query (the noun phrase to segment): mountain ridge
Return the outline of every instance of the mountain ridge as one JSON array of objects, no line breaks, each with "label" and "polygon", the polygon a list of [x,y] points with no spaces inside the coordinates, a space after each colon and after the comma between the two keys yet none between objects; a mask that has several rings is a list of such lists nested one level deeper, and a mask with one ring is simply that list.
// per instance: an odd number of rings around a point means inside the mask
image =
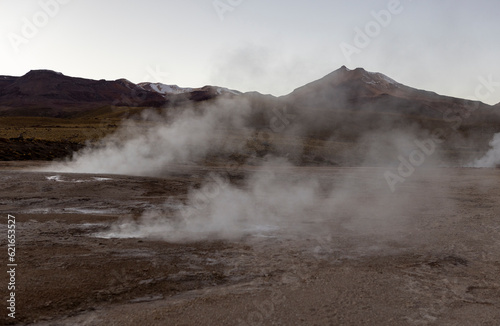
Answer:
[{"label": "mountain ridge", "polygon": [[[260,131],[273,132],[279,141],[272,144],[263,138],[258,141],[257,152],[261,155],[277,153],[285,155],[289,146],[300,148],[305,144],[301,156],[292,159],[296,161],[316,161],[315,157],[340,164],[362,163],[352,159],[351,155],[359,160],[366,149],[363,145],[370,139],[410,133],[416,138],[427,138],[436,131],[444,139],[448,140],[443,150],[450,155],[463,159],[473,156],[480,143],[486,149],[492,136],[500,131],[500,105],[492,106],[479,102],[439,95],[433,92],[408,87],[380,73],[369,72],[361,68],[350,70],[344,66],[321,78],[296,89],[289,94],[279,97],[253,92],[244,93],[217,86],[206,86],[199,88],[186,88],[159,83],[134,83],[126,79],[110,81],[69,77],[57,72],[45,70],[32,71],[20,77],[0,76],[0,113],[4,143],[4,157],[15,159],[24,159],[23,152],[19,149],[13,154],[9,146],[24,146],[28,152],[32,148],[42,148],[36,152],[45,153],[43,148],[55,148],[51,141],[60,141],[61,153],[69,152],[68,141],[80,146],[90,139],[95,140],[118,129],[125,118],[136,119],[156,119],[157,115],[140,114],[146,109],[152,109],[167,119],[176,116],[176,112],[192,107],[197,112],[212,110],[219,104],[227,108],[227,115],[234,109],[235,117],[241,117],[241,130],[232,130],[236,134],[248,129],[265,138]],[[328,155],[321,151],[330,146]],[[220,128],[225,127],[221,120]]]},{"label": "mountain ridge", "polygon": [[177,86],[178,91],[164,92],[159,87],[165,89],[168,85],[157,83],[144,83],[136,84],[124,78],[109,81],[104,79],[98,80],[67,76],[59,72],[45,69],[31,70],[23,76],[0,76],[0,116],[24,116],[69,117],[86,111],[93,110],[108,106],[129,107],[152,107],[157,108],[170,106],[189,101],[203,101],[215,98],[220,95],[236,95],[241,93],[224,88],[212,86],[206,86],[199,88],[182,89]]},{"label": "mountain ridge", "polygon": [[365,71],[362,67],[351,70],[344,66],[319,79],[297,88],[287,95],[277,97],[256,92],[241,92],[218,86],[206,86],[199,88],[182,88],[176,85],[145,82],[136,84],[126,79],[121,79],[110,81],[102,79],[98,80],[67,76],[59,72],[43,69],[30,71],[21,77],[7,76],[0,76],[0,115],[65,117],[80,112],[107,106],[142,107],[170,107],[191,101],[198,102],[214,99],[220,96],[242,96],[254,99],[258,97],[278,103],[286,103],[306,109],[313,107],[334,110],[344,110],[350,107],[366,107],[372,104],[393,102],[401,107],[420,107],[415,110],[429,117],[437,117],[455,106],[465,106],[473,104],[482,108],[498,108],[500,104],[493,106],[480,102],[440,95],[431,91],[417,89],[404,85],[381,73]]}]

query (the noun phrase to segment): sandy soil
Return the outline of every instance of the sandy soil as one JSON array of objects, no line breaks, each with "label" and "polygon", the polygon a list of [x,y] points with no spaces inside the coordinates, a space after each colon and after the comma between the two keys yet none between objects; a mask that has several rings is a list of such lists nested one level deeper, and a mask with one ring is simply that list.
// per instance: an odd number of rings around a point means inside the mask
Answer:
[{"label": "sandy soil", "polygon": [[[282,225],[276,229],[249,234],[239,239],[177,243],[148,239],[108,239],[96,237],[96,232],[107,230],[110,224],[126,216],[137,217],[146,209],[160,205],[170,196],[183,200],[190,187],[198,185],[207,173],[218,169],[195,166],[172,166],[169,174],[161,178],[152,178],[109,175],[85,175],[26,172],[27,163],[11,162],[1,164],[0,210],[2,217],[0,244],[7,247],[7,214],[15,215],[17,244],[16,319],[7,318],[6,308],[0,317],[0,324],[75,325],[500,325],[500,169],[437,169],[423,178],[408,179],[399,190],[416,203],[406,211],[405,223],[387,233],[355,232],[338,221],[304,219],[301,226]],[[379,179],[384,170],[372,168],[315,168],[301,167],[293,172],[319,176],[326,183],[334,183],[347,177],[362,182]],[[368,188],[360,191],[360,205],[388,189],[380,188],[377,194]],[[1,282],[5,298],[8,280],[5,272]],[[1,260],[7,266],[7,250]],[[242,173],[250,171],[253,167],[246,167]],[[426,197],[432,188],[432,199]]]}]

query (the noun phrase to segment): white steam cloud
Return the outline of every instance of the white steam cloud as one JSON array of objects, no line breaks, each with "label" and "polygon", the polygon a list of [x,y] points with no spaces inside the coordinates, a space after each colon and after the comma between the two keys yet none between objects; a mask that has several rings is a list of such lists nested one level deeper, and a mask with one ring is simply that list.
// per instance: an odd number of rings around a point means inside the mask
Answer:
[{"label": "white steam cloud", "polygon": [[496,167],[500,165],[500,133],[496,133],[490,143],[489,142],[490,147],[491,147],[485,155],[479,159],[476,160],[470,164],[471,167],[486,168]]},{"label": "white steam cloud", "polygon": [[[291,166],[282,160],[266,163],[250,176],[243,187],[237,187],[231,184],[221,175],[214,175],[207,179],[200,189],[191,191],[185,204],[179,203],[178,208],[171,216],[166,215],[161,209],[152,210],[144,213],[138,221],[129,220],[115,224],[107,235],[113,237],[150,237],[173,241],[197,240],[211,238],[235,238],[251,232],[256,232],[275,229],[280,223],[285,221],[291,225],[299,220],[303,220],[315,206],[319,195],[319,185],[316,179],[290,178],[282,175],[288,173]],[[166,206],[172,206],[172,200],[168,200]]]},{"label": "white steam cloud", "polygon": [[150,111],[143,114],[143,118],[148,120],[147,127],[128,121],[127,126],[102,140],[100,145],[88,147],[74,154],[71,160],[53,165],[43,170],[73,173],[105,173],[144,176],[160,175],[168,164],[197,160],[214,151],[230,151],[236,145],[227,140],[225,132],[228,129],[237,129],[240,134],[245,134],[244,118],[250,111],[249,105],[244,101],[227,101],[221,100],[215,105],[207,107],[202,110],[186,109],[180,113],[162,116]]},{"label": "white steam cloud", "polygon": [[[182,201],[179,197],[168,198],[163,206],[145,211],[139,217],[123,219],[112,225],[109,231],[98,235],[104,237],[147,237],[176,242],[210,239],[230,239],[267,231],[278,232],[310,232],[318,234],[331,230],[389,236],[400,235],[400,231],[406,229],[419,205],[440,198],[431,190],[417,198],[404,191],[391,192],[383,175],[383,169],[371,168],[346,168],[345,174],[337,174],[338,168],[325,167],[315,168],[312,172],[303,167],[296,167],[283,158],[267,156],[257,168],[241,167],[239,173],[245,176],[244,181],[235,184],[229,180],[230,171],[209,176],[198,189],[192,189]],[[209,154],[245,152],[247,140],[256,131],[247,125],[249,115],[255,113],[247,102],[233,99],[217,101],[214,105],[188,109],[167,115],[149,114],[142,123],[129,126],[106,138],[97,146],[91,146],[75,154],[71,160],[48,167],[46,171],[86,173],[110,173],[143,176],[159,176],[168,174],[169,164],[203,160]],[[392,130],[386,134],[373,132],[362,139],[360,148],[365,157],[360,162],[378,163],[392,157],[396,160],[399,152],[416,147],[411,140],[416,139],[415,130],[405,133]],[[292,126],[285,125],[282,136],[293,137],[292,132],[301,126],[302,121],[294,121]],[[415,173],[410,177],[417,182],[405,181],[405,187],[418,183],[420,173]],[[243,142],[230,140],[233,133],[238,135],[236,139],[244,138]],[[301,145],[295,146],[297,151],[302,151]]]},{"label": "white steam cloud", "polygon": [[[170,199],[166,201],[165,208],[176,207],[173,213],[160,208],[147,211],[137,219],[128,218],[115,223],[109,231],[97,235],[102,237],[135,238],[146,237],[174,242],[196,241],[210,239],[234,239],[250,234],[259,234],[266,235],[268,231],[275,233],[295,234],[305,232],[316,235],[334,232],[345,232],[350,234],[381,235],[385,238],[398,237],[401,231],[407,229],[410,218],[408,211],[415,207],[416,199],[405,192],[390,193],[384,180],[372,169],[355,168],[346,170],[348,176],[338,176],[331,179],[321,178],[318,174],[310,175],[293,166],[282,159],[270,159],[256,171],[250,175],[242,186],[231,185],[222,175],[210,176],[199,189],[189,192],[187,201],[183,204]],[[425,201],[433,200],[430,195]],[[331,172],[326,168],[327,175]]]}]

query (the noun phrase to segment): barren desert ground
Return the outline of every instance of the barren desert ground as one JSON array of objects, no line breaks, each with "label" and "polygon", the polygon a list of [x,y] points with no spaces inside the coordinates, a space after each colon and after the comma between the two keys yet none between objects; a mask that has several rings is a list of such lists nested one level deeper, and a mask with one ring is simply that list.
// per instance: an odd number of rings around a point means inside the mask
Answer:
[{"label": "barren desert ground", "polygon": [[[26,171],[33,169],[32,163],[9,162],[2,165],[2,187],[0,201],[2,215],[12,214],[16,217],[17,301],[15,322],[19,324],[58,325],[498,325],[500,318],[500,169],[434,169],[408,179],[395,193],[391,193],[382,180],[384,170],[375,168],[298,167],[282,172],[284,179],[299,175],[320,179],[325,184],[334,185],[349,182],[351,189],[358,189],[345,202],[362,206],[363,210],[340,209],[320,219],[313,208],[304,219],[280,220],[272,225],[257,226],[238,237],[171,241],[156,237],[103,237],[112,224],[125,218],[136,219],[149,208],[164,205],[167,198],[183,201],[190,187],[198,185],[209,172],[217,172],[218,167],[174,166],[161,178],[153,178],[113,175],[87,175]],[[249,166],[239,169],[242,178],[254,168]],[[6,219],[2,219],[2,232],[6,233]],[[4,316],[1,324],[14,324]],[[2,246],[6,246],[6,237],[2,237]],[[237,175],[232,182],[237,184],[239,179]]]}]

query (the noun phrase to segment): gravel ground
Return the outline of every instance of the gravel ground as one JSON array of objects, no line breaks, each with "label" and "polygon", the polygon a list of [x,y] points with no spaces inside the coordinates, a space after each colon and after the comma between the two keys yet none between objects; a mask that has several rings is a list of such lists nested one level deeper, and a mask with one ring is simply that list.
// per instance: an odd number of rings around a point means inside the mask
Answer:
[{"label": "gravel ground", "polygon": [[[315,208],[300,220],[287,223],[282,220],[272,228],[249,232],[237,238],[182,242],[171,242],[155,238],[103,238],[97,236],[125,217],[136,219],[147,210],[164,205],[168,197],[183,202],[190,188],[199,186],[208,173],[220,171],[218,167],[172,166],[167,174],[158,178],[111,175],[83,175],[26,171],[26,163],[11,162],[2,164],[0,202],[2,218],[0,243],[7,248],[7,214],[15,215],[16,224],[16,319],[9,318],[6,311],[0,316],[0,324],[71,325],[499,325],[500,314],[500,169],[438,169],[426,171],[407,179],[393,195],[380,179],[385,170],[372,168],[303,167],[284,172],[285,176],[307,175],[319,178],[323,184],[345,184],[347,179],[352,190],[344,200],[348,208],[358,204],[366,215],[383,213],[388,216],[383,228],[363,227],[365,220],[350,216],[345,208],[331,214],[332,218],[315,218],[322,207]],[[254,167],[243,167],[233,182],[238,184]],[[6,299],[8,278],[5,272],[2,281]],[[7,249],[2,260],[7,265]]]}]

